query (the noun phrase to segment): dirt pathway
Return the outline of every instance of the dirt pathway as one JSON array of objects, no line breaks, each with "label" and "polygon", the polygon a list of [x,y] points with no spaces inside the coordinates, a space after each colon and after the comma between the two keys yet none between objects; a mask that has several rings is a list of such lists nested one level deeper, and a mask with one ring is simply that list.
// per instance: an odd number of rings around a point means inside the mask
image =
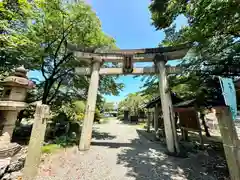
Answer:
[{"label": "dirt pathway", "polygon": [[48,160],[43,163],[39,169],[39,176],[37,180],[45,179],[46,180],[50,179],[53,180],[183,180],[187,179],[192,180],[202,179],[207,180],[215,180],[210,176],[204,174],[200,164],[198,163],[201,156],[183,159],[179,158],[169,157],[163,153],[165,148],[160,145],[148,141],[136,131],[136,126],[132,125],[123,124],[117,120],[111,120],[106,124],[94,125],[95,130],[91,148],[88,152],[79,152],[76,147],[68,149],[54,155],[50,156]]}]

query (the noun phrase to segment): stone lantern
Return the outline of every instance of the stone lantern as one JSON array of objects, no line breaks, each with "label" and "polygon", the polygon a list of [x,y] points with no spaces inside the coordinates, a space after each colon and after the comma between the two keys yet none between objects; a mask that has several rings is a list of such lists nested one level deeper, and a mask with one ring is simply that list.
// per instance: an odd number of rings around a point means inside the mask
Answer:
[{"label": "stone lantern", "polygon": [[9,137],[10,141],[15,127],[15,123],[17,119],[18,113],[26,107],[28,105],[23,101],[25,101],[27,94],[27,89],[33,88],[34,85],[32,81],[28,80],[27,75],[26,77],[27,71],[22,65],[21,67],[17,68],[12,76],[10,76],[4,79],[1,83],[4,89],[3,90],[2,96],[0,100],[0,128],[0,135],[4,135]]}]

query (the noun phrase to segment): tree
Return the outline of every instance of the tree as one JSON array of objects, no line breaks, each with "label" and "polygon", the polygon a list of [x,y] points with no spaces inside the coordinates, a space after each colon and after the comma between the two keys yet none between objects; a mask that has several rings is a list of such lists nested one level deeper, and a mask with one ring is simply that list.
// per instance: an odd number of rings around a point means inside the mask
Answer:
[{"label": "tree", "polygon": [[118,107],[119,111],[127,110],[131,112],[129,113],[133,115],[138,115],[138,112],[143,109],[143,106],[146,100],[144,96],[140,96],[142,95],[139,93],[132,93],[128,94],[126,98],[122,101],[119,103]]},{"label": "tree", "polygon": [[[188,56],[184,58],[180,65],[184,70],[181,74],[169,76],[169,84],[173,92],[185,99],[189,99],[196,98],[201,101],[208,99],[221,99],[222,98],[218,79],[211,75],[217,75],[230,77],[235,76],[239,76],[240,71],[237,65],[240,63],[240,45],[239,41],[240,29],[239,23],[240,19],[238,10],[240,6],[237,1],[210,1],[202,0],[198,1],[162,0],[153,0],[149,8],[152,14],[153,25],[159,30],[164,30],[166,37],[158,46],[172,46],[184,43],[191,43],[192,47],[191,52]],[[153,77],[150,79],[146,80],[145,87],[144,93],[153,92],[153,93],[157,92],[158,82],[157,77]],[[177,31],[174,21],[178,15],[183,15],[188,19],[188,23],[189,24]]]},{"label": "tree", "polygon": [[32,14],[32,6],[27,0],[17,1],[2,0],[0,3],[0,77],[1,79],[8,75],[10,71],[18,65],[21,64],[23,65],[28,63],[28,59],[24,58],[21,53],[21,50],[17,50],[16,47],[24,43],[25,44],[27,43],[27,39],[23,36],[20,34],[25,31],[25,26],[27,23],[27,19],[34,14]]},{"label": "tree", "polygon": [[201,0],[197,1],[191,0],[184,1],[180,0],[153,0],[149,8],[152,14],[153,25],[158,29],[164,29],[170,27],[171,25],[178,15],[184,15],[188,20],[189,26],[184,28],[184,35],[186,35],[187,39],[191,41],[201,42],[216,35],[228,35],[236,37],[240,37],[240,24],[239,26],[240,17],[239,10],[240,6],[239,2],[235,0],[229,1],[213,1]]},{"label": "tree", "polygon": [[[9,41],[3,50],[5,52],[10,48],[21,54],[21,56],[29,61],[26,65],[28,69],[39,71],[43,77],[37,84],[37,92],[35,92],[37,98],[41,99],[43,104],[50,104],[54,107],[60,106],[64,103],[80,99],[86,99],[89,79],[83,76],[79,76],[74,73],[74,68],[77,66],[82,66],[87,65],[82,62],[80,62],[68,48],[68,44],[79,44],[85,47],[105,47],[103,46],[115,47],[115,40],[102,33],[101,24],[95,13],[92,11],[90,6],[81,1],[75,4],[66,4],[58,0],[48,1],[42,0],[44,1],[25,2],[27,6],[30,9],[26,21],[31,23],[25,23],[22,31],[7,34]],[[110,81],[113,85],[105,92],[117,94],[123,85],[117,84],[114,78],[101,78],[100,85]],[[3,7],[3,9],[10,14],[13,12]],[[12,19],[18,19],[18,15]],[[27,9],[23,8],[23,12]],[[12,45],[16,43],[16,47]]]},{"label": "tree", "polygon": [[[150,10],[152,14],[153,25],[158,29],[164,29],[166,34],[168,37],[162,42],[166,45],[170,44],[173,45],[189,42],[193,44],[195,53],[193,57],[188,58],[185,62],[186,67],[192,70],[202,70],[198,73],[208,73],[211,75],[238,76],[240,71],[236,66],[240,61],[239,55],[240,51],[239,39],[240,35],[240,16],[239,11],[240,5],[236,0],[230,1],[209,1],[205,0],[195,1],[190,0],[186,1],[176,0],[153,0],[150,6]],[[184,27],[178,32],[176,32],[173,22],[178,15],[184,15],[188,20],[189,25]],[[166,33],[170,32],[171,36],[168,34]]]},{"label": "tree", "polygon": [[109,112],[114,110],[115,109],[114,104],[114,102],[105,102],[103,106],[104,111]]}]

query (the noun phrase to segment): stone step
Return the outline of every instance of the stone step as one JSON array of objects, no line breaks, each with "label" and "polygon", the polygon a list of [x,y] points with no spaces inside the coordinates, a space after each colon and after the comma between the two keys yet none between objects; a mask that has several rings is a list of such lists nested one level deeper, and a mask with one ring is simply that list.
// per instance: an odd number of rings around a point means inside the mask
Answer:
[{"label": "stone step", "polygon": [[15,143],[10,143],[5,145],[1,147],[0,148],[0,158],[12,157],[13,156],[21,150],[21,146],[19,144]]}]

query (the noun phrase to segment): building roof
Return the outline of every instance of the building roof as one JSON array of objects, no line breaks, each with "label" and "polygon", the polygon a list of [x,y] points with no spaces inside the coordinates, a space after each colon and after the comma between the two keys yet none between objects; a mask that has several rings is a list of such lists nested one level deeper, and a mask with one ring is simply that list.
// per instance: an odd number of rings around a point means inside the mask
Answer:
[{"label": "building roof", "polygon": [[[199,101],[195,99],[188,100],[184,101],[180,98],[178,98],[173,92],[172,95],[172,99],[173,107],[176,108],[185,108],[194,107],[195,105],[203,107],[208,107],[221,106],[225,106],[225,102],[220,100],[211,100]],[[152,108],[157,104],[161,104],[161,100],[159,96],[154,98],[145,105],[145,108]]]},{"label": "building roof", "polygon": [[[147,104],[146,102],[145,108],[152,108],[157,104],[161,104],[161,100],[160,96],[159,96],[152,98]],[[171,93],[172,103],[174,104],[184,101],[182,99],[177,97],[175,93]]]},{"label": "building roof", "polygon": [[189,107],[192,106],[190,107],[194,106],[195,102],[196,104],[196,99],[194,99],[190,100],[184,101],[174,104],[174,107]]},{"label": "building roof", "polygon": [[196,105],[199,107],[208,107],[221,106],[225,106],[225,102],[220,100],[213,100],[215,99],[211,100],[199,101],[195,99],[190,100],[184,101],[183,101],[179,103],[173,105],[175,109],[176,108],[183,108],[194,107]]}]

